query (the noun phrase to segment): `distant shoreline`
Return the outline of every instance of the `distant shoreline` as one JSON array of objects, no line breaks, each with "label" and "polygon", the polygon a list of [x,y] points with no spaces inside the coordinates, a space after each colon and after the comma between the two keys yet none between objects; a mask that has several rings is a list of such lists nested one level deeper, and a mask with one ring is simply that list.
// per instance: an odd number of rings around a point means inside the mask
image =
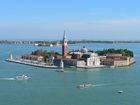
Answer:
[{"label": "distant shoreline", "polygon": [[[58,43],[59,41],[60,45],[62,42],[58,40],[58,41],[28,41],[22,40],[24,41],[18,41],[4,40],[0,40],[0,44],[43,44],[48,45],[53,44],[54,45]],[[68,44],[72,44],[85,43],[106,43],[110,44],[117,43],[140,43],[140,41],[101,41],[87,40],[70,40],[69,39]]]}]

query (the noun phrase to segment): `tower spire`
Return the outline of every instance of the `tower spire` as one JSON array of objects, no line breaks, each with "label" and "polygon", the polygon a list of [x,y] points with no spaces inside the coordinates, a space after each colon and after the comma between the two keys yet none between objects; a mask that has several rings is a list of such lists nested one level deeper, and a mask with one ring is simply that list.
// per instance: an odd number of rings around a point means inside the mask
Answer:
[{"label": "tower spire", "polygon": [[66,31],[64,30],[63,40],[64,39],[66,39]]},{"label": "tower spire", "polygon": [[66,36],[66,31],[64,30],[63,38],[62,49],[62,54],[63,58],[66,58],[68,52],[68,48]]}]

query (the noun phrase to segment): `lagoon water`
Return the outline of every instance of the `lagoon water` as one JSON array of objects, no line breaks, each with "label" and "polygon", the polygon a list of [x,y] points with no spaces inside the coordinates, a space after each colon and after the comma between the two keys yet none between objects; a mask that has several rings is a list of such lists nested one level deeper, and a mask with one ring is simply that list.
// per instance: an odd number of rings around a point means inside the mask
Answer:
[{"label": "lagoon water", "polygon": [[[5,62],[5,60],[11,52],[14,56],[18,56],[29,53],[34,50],[38,49],[55,50],[59,52],[61,51],[61,47],[40,47],[29,45],[15,45],[1,44],[0,47],[0,105],[140,105],[140,48],[140,44],[134,44],[84,44],[69,45],[69,50],[76,49],[80,49],[84,45],[88,48],[94,50],[98,50],[108,48],[126,48],[134,51],[136,62],[135,64],[129,67],[115,68],[107,68],[85,69],[67,68],[65,72],[56,72],[54,69],[40,68],[24,65],[17,64],[13,63]],[[16,81],[9,78],[14,78],[14,77],[19,74],[26,74],[32,78],[28,81]],[[90,83],[95,85],[95,87],[85,88],[87,89],[81,89],[77,88],[77,86],[84,83]],[[121,95],[116,92],[122,90],[124,91]]]}]

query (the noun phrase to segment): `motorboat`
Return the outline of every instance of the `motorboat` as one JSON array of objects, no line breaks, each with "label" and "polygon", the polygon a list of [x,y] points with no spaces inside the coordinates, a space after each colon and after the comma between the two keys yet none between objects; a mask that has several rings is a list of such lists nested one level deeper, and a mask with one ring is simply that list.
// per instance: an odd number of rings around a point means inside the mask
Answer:
[{"label": "motorboat", "polygon": [[78,86],[76,87],[78,88],[84,88],[85,86],[86,85],[82,84]]},{"label": "motorboat", "polygon": [[94,85],[90,84],[85,84],[84,83],[85,87],[90,87]]},{"label": "motorboat", "polygon": [[119,94],[123,93],[123,90],[119,90],[118,92]]},{"label": "motorboat", "polygon": [[27,80],[31,78],[23,74],[21,75],[19,75],[15,77],[15,80]]},{"label": "motorboat", "polygon": [[76,87],[78,88],[88,88],[94,86],[91,84],[82,84],[78,86]]}]

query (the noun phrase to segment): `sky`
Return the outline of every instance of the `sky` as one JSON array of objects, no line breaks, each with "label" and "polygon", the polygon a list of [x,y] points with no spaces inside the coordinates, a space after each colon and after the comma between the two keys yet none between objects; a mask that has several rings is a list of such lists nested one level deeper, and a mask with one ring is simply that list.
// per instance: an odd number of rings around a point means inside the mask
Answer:
[{"label": "sky", "polygon": [[62,39],[63,33],[65,29],[69,40],[81,40],[85,39],[94,40],[140,40],[140,0],[0,0],[0,40],[58,40]]}]

